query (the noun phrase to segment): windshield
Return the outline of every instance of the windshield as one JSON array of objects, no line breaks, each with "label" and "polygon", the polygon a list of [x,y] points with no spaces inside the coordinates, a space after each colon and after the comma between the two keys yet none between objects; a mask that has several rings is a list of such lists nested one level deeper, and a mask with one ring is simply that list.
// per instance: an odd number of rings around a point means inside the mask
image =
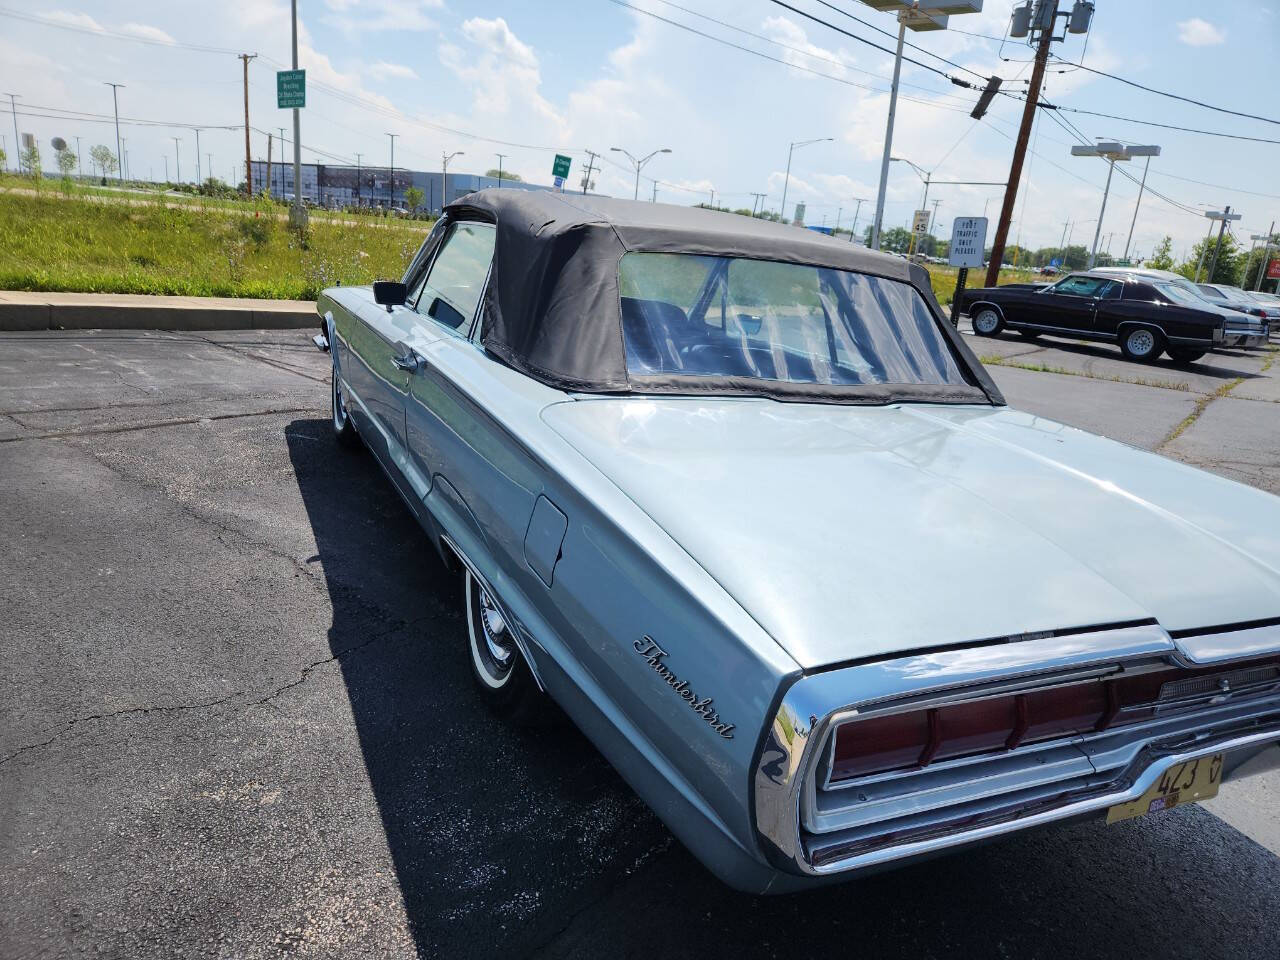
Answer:
[{"label": "windshield", "polygon": [[918,291],[907,283],[828,268],[738,258],[632,252],[620,258],[619,279],[627,370],[630,374],[744,378],[802,384],[855,385],[884,384],[966,385],[966,380],[934,316]]}]

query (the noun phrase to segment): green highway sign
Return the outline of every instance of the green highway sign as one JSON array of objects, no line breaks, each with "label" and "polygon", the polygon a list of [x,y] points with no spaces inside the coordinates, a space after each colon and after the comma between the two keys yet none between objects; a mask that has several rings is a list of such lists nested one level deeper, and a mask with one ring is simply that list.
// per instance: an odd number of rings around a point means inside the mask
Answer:
[{"label": "green highway sign", "polygon": [[287,70],[277,72],[277,97],[279,109],[305,108],[305,69]]},{"label": "green highway sign", "polygon": [[553,177],[557,177],[563,179],[568,177],[571,163],[571,158],[567,156],[557,154],[554,161],[552,173]]}]

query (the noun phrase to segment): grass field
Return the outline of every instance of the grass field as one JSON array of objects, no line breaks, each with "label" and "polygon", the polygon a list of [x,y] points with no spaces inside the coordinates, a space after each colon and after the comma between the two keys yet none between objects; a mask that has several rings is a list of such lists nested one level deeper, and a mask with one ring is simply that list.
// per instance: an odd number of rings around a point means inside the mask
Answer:
[{"label": "grass field", "polygon": [[[46,179],[38,191],[29,179],[0,175],[0,289],[20,290],[312,299],[326,286],[360,284],[379,278],[398,278],[430,228],[431,222],[389,219],[375,215],[314,211],[308,233],[302,238],[288,230],[281,205],[232,199],[212,199],[155,191],[124,191],[77,184],[66,190],[60,182]],[[928,265],[935,294],[942,305],[950,304],[957,279],[955,268]],[[1036,277],[1028,270],[1004,270],[1002,283],[1026,282]],[[970,270],[970,286],[982,285],[983,270]]]},{"label": "grass field", "polygon": [[367,283],[376,278],[398,278],[431,226],[425,221],[390,222],[372,217],[314,219],[302,238],[288,230],[277,205],[227,202],[203,207],[197,202],[170,204],[165,196],[131,198],[128,203],[76,193],[67,196],[54,184],[33,193],[28,180],[25,190],[0,189],[0,289],[311,299],[325,286]]}]

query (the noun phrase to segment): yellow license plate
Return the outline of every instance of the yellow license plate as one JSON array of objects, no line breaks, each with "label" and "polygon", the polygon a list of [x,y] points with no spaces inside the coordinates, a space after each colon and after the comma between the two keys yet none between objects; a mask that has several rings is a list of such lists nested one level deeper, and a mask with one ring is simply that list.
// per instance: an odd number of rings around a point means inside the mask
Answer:
[{"label": "yellow license plate", "polygon": [[1223,754],[1215,754],[1197,758],[1173,765],[1165,771],[1139,799],[1111,807],[1108,812],[1107,823],[1114,823],[1118,821],[1170,809],[1182,804],[1212,798],[1218,793],[1223,764]]}]

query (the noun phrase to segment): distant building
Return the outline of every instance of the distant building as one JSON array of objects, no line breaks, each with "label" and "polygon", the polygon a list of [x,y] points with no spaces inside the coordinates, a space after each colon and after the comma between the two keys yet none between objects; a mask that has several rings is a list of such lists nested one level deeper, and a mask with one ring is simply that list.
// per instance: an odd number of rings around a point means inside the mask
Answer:
[{"label": "distant building", "polygon": [[[301,194],[304,200],[323,206],[375,206],[388,207],[392,205],[391,169],[387,167],[355,166],[320,164],[301,164]],[[394,206],[405,206],[405,191],[412,186],[423,191],[422,209],[438,213],[444,204],[474,191],[499,185],[497,178],[480,175],[449,172],[447,179],[447,192],[442,173],[415,171],[397,167],[394,172]],[[269,175],[267,162],[254,160],[252,166],[254,191],[259,192],[269,183],[270,194],[276,198],[292,199],[294,192],[293,163],[271,163]],[[530,184],[503,178],[502,188],[538,191],[555,189],[549,186]]]}]

